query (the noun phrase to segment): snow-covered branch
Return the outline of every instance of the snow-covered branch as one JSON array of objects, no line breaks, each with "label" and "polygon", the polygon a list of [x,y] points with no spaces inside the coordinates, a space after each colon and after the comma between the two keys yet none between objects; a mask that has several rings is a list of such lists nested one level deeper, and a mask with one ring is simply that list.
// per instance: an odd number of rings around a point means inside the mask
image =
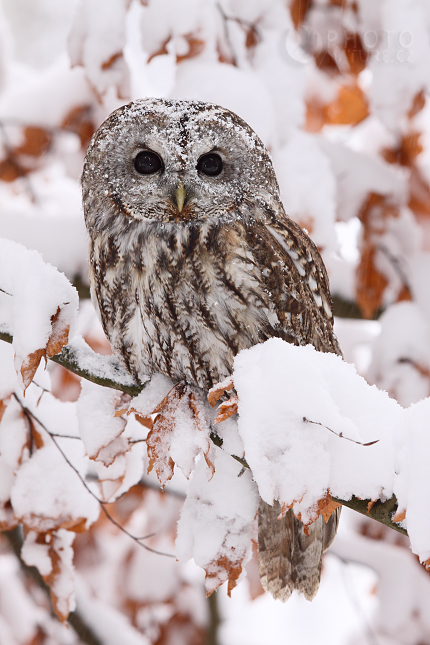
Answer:
[{"label": "snow-covered branch", "polygon": [[[61,353],[49,358],[79,376],[96,384],[121,391],[132,396],[137,396],[143,389],[145,385],[133,382],[128,374],[117,359],[112,356],[102,356],[96,353],[81,339],[75,339],[72,343],[64,347]],[[404,527],[392,520],[397,510],[397,500],[394,494],[384,501],[360,498],[353,494],[348,500],[333,495],[335,501],[350,508],[355,511],[375,520],[401,533],[408,535]],[[212,432],[209,436],[215,445],[222,447],[223,441],[220,435]],[[0,329],[0,339],[7,342],[12,343],[14,337],[9,333]],[[233,458],[237,460],[242,466],[249,468],[246,458],[232,454]]]},{"label": "snow-covered branch", "polygon": [[[145,384],[139,384],[133,380],[115,356],[102,356],[93,351],[85,342],[83,339],[75,337],[71,343],[63,347],[60,353],[48,358],[72,372],[78,376],[99,385],[121,391],[132,396],[137,396],[141,390],[145,387]],[[0,339],[9,343],[13,343],[13,335],[0,326]]]}]

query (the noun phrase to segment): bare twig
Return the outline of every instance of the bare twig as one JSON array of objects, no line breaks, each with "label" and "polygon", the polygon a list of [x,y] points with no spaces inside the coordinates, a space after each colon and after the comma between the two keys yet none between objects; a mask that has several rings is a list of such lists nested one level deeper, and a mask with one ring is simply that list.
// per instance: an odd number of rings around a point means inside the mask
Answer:
[{"label": "bare twig", "polygon": [[312,421],[308,419],[305,417],[303,417],[303,422],[321,426],[322,427],[326,429],[338,437],[352,442],[358,445],[364,446],[365,447],[373,445],[379,442],[379,440],[375,440],[370,442],[364,443],[355,440],[348,437],[344,436],[342,432],[338,433],[337,433],[327,426],[319,422]]},{"label": "bare twig", "polygon": [[[407,536],[407,531],[402,527],[392,521],[397,508],[397,498],[394,496],[383,502],[377,501],[369,511],[368,506],[370,502],[375,500],[363,500],[353,497],[349,500],[344,500],[337,498],[333,498],[337,502],[373,519]],[[138,383],[131,385],[128,382],[125,386],[119,377],[117,381],[105,377],[101,377],[97,374],[91,373],[88,367],[83,368],[78,366],[79,357],[75,355],[74,360],[63,359],[63,353],[52,358],[69,370],[82,376],[93,382],[125,392],[135,396],[146,386]],[[211,432],[210,438],[215,445],[222,448],[222,439],[215,432]],[[10,333],[0,329],[0,339],[12,343],[12,337]],[[245,459],[232,454],[233,458],[246,468],[250,467]],[[62,350],[66,350],[73,354],[74,349],[68,346]],[[96,356],[92,350],[88,351]]]},{"label": "bare twig", "polygon": [[[79,376],[96,384],[125,392],[133,396],[137,396],[144,388],[148,381],[144,384],[135,382],[131,377],[117,358],[113,356],[102,356],[93,351],[90,347],[85,345],[77,346],[72,343],[63,347],[62,352],[50,358],[53,361]],[[13,341],[13,336],[10,331],[0,326],[0,339],[11,344]]]},{"label": "bare twig", "polygon": [[146,550],[155,554],[161,555],[174,558],[177,557],[173,554],[159,551],[145,545],[142,540],[152,537],[154,533],[148,535],[140,538],[132,534],[115,520],[105,507],[111,503],[102,501],[91,489],[81,476],[77,468],[72,463],[56,441],[57,436],[50,432],[46,427],[34,414],[30,409],[26,407],[16,394],[13,395],[20,404],[23,411],[27,418],[30,416],[51,438],[54,444],[61,454],[64,459],[71,469],[75,472],[82,484],[90,495],[100,504],[102,510],[108,519],[120,530]]}]

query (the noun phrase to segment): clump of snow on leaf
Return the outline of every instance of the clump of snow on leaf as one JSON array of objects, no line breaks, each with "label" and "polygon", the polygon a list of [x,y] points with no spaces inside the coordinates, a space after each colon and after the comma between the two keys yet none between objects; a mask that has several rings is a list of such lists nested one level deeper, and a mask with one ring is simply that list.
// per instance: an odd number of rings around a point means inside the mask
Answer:
[{"label": "clump of snow on leaf", "polygon": [[[78,303],[77,292],[64,275],[60,273],[52,266],[44,263],[39,253],[27,249],[21,245],[10,240],[0,239],[0,287],[5,293],[1,293],[2,305],[9,313],[2,318],[2,322],[6,319],[10,330],[13,330],[13,344],[15,352],[15,367],[19,374],[28,358],[36,352],[45,349],[51,339],[55,345],[55,333],[60,337],[67,330],[67,334],[73,334],[75,328]],[[54,319],[57,325],[54,330],[53,323]]]},{"label": "clump of snow on leaf", "polygon": [[176,543],[179,560],[186,560],[192,557],[196,564],[206,570],[206,588],[208,595],[227,580],[229,593],[235,585],[243,567],[251,556],[251,540],[255,535],[254,519],[258,508],[258,497],[256,488],[248,471],[239,476],[242,467],[234,459],[217,448],[215,463],[215,473],[212,479],[208,482],[204,460],[200,459],[194,471],[178,526],[178,535]]}]

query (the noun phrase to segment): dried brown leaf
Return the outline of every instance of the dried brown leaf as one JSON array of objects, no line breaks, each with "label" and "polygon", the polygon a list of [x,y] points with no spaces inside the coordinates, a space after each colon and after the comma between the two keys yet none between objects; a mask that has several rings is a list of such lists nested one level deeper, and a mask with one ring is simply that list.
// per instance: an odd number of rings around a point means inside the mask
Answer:
[{"label": "dried brown leaf", "polygon": [[326,123],[338,125],[355,125],[359,123],[368,116],[369,112],[368,107],[368,102],[365,94],[358,85],[346,85],[339,88],[337,99],[326,108]]},{"label": "dried brown leaf", "polygon": [[49,358],[60,353],[62,349],[68,342],[69,332],[70,328],[68,324],[61,320],[60,315],[62,308],[58,307],[56,314],[51,317],[51,333],[46,348],[46,353]]},{"label": "dried brown leaf", "polygon": [[163,42],[156,51],[151,53],[148,58],[148,63],[154,58],[157,56],[164,55],[168,54],[167,48],[167,44],[168,44],[171,38],[170,34]]},{"label": "dried brown leaf", "polygon": [[210,389],[208,394],[208,398],[209,404],[214,408],[218,400],[222,397],[224,393],[229,391],[234,388],[234,383],[232,377],[230,377],[217,384]]},{"label": "dried brown leaf", "polygon": [[17,178],[25,176],[29,171],[29,170],[25,168],[15,159],[11,157],[7,157],[7,158],[0,161],[0,180],[7,182],[14,182]]},{"label": "dried brown leaf", "polygon": [[406,516],[406,510],[401,511],[397,510],[393,518],[393,521],[397,523],[403,522],[405,520]]},{"label": "dried brown leaf", "polygon": [[121,50],[120,52],[116,52],[109,57],[109,59],[108,59],[101,64],[101,68],[104,72],[105,71],[113,67],[117,61],[121,59],[123,56],[123,54]]},{"label": "dried brown leaf", "polygon": [[188,51],[184,54],[176,56],[176,62],[179,63],[185,60],[193,58],[199,55],[202,51],[204,49],[205,43],[204,41],[192,34],[187,34],[182,37],[187,41],[188,47]]},{"label": "dried brown leaf", "polygon": [[421,132],[411,132],[401,138],[400,142],[395,148],[386,148],[381,151],[381,154],[388,163],[393,163],[411,168],[415,164],[416,159],[423,150],[423,145],[421,140],[422,134]]},{"label": "dried brown leaf", "polygon": [[11,399],[11,395],[10,395],[1,400],[0,401],[0,422],[1,422],[3,415]]},{"label": "dried brown leaf", "polygon": [[154,413],[158,413],[152,428],[148,434],[146,443],[149,460],[148,471],[148,475],[155,467],[155,471],[162,487],[173,477],[174,462],[169,454],[172,433],[175,426],[174,418],[185,389],[176,385],[170,391],[159,405],[155,408]]},{"label": "dried brown leaf", "polygon": [[68,112],[61,125],[61,128],[68,131],[73,132],[79,136],[82,149],[85,151],[96,129],[95,123],[93,117],[93,109],[91,105],[80,105],[73,108]]},{"label": "dried brown leaf", "polygon": [[61,309],[59,306],[56,313],[51,318],[51,333],[45,348],[41,348],[29,354],[23,362],[20,369],[25,391],[32,381],[42,359],[45,358],[45,366],[47,361],[47,357],[51,357],[61,352],[62,348],[67,344],[69,335],[69,325],[60,318]]},{"label": "dried brown leaf", "polygon": [[21,374],[25,391],[32,381],[41,361],[42,357],[46,358],[46,349],[39,349],[34,352],[28,355],[21,365]]},{"label": "dried brown leaf", "polygon": [[238,412],[238,396],[233,396],[229,400],[222,403],[220,405],[218,408],[218,412],[214,421],[215,425],[229,418]]},{"label": "dried brown leaf", "polygon": [[346,56],[351,72],[356,75],[360,73],[366,66],[369,54],[363,45],[360,35],[357,33],[348,32],[345,37],[344,48]]},{"label": "dried brown leaf", "polygon": [[375,504],[377,500],[370,500],[367,505],[367,509],[366,514],[368,514]]},{"label": "dried brown leaf", "polygon": [[415,96],[412,102],[412,104],[407,116],[411,119],[419,112],[424,108],[426,98],[424,90],[420,90]]},{"label": "dried brown leaf", "polygon": [[[376,261],[380,237],[385,234],[390,219],[397,218],[399,214],[399,207],[391,203],[386,196],[375,193],[370,193],[366,201],[360,210],[359,216],[363,224],[363,238],[360,261],[356,271],[356,300],[365,318],[372,318],[380,307],[383,300],[383,295],[388,283],[387,277],[379,271]],[[397,297],[397,301],[410,300],[411,296],[407,285],[403,285]]]},{"label": "dried brown leaf", "polygon": [[293,0],[290,6],[291,17],[293,22],[296,29],[305,21],[306,15],[312,4],[312,0]]},{"label": "dried brown leaf", "polygon": [[153,426],[154,425],[152,420],[151,417],[143,417],[135,412],[135,419],[142,425],[150,430],[152,430]]},{"label": "dried brown leaf", "polygon": [[227,592],[229,597],[231,597],[231,592],[237,584],[238,579],[242,571],[242,565],[243,559],[236,561],[231,561],[226,556],[222,556],[217,560],[212,562],[206,567],[204,569],[206,573],[206,581],[211,581],[211,584],[207,585],[208,589],[206,595],[208,597],[227,580],[228,580]]},{"label": "dried brown leaf", "polygon": [[53,608],[59,620],[63,623],[67,621],[71,608],[71,594],[64,597],[64,585],[61,584],[63,577],[71,574],[66,570],[60,547],[56,543],[55,534],[39,534],[36,539],[38,544],[48,545],[48,557],[51,559],[52,569],[50,574],[42,576],[46,584],[49,588]]},{"label": "dried brown leaf", "polygon": [[328,50],[324,50],[314,54],[315,61],[318,68],[325,72],[325,73],[333,76],[339,74],[340,72],[339,68],[333,56],[332,56]]},{"label": "dried brown leaf", "polygon": [[23,129],[23,141],[19,146],[14,149],[14,155],[17,156],[22,155],[34,157],[39,157],[50,149],[53,140],[52,133],[44,128],[33,126],[28,126]]},{"label": "dried brown leaf", "polygon": [[326,497],[318,502],[319,509],[320,513],[323,517],[326,524],[335,510],[341,506],[341,504],[334,501],[328,492]]},{"label": "dried brown leaf", "polygon": [[15,516],[10,500],[7,501],[7,502],[0,504],[0,532],[5,531],[11,530],[17,526],[20,522]]}]

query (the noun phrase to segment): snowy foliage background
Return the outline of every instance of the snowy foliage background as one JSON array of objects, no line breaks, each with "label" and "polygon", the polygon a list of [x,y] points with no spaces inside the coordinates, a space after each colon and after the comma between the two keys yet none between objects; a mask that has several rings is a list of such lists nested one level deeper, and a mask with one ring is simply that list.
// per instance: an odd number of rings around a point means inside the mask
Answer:
[{"label": "snowy foliage background", "polygon": [[[430,643],[430,576],[418,562],[430,559],[429,484],[427,470],[430,379],[430,65],[430,4],[425,0],[67,0],[0,0],[0,236],[0,329],[13,331],[14,346],[0,342],[0,529],[0,645],[136,644],[255,645],[293,643],[343,645],[425,645]],[[254,128],[271,152],[287,213],[309,231],[327,263],[335,303],[336,329],[346,360],[358,370],[335,359],[266,344],[239,356],[234,376],[239,398],[239,425],[229,419],[220,424],[225,452],[215,449],[197,429],[190,436],[179,422],[169,450],[178,467],[162,493],[153,471],[147,476],[146,427],[141,424],[172,386],[160,376],[131,405],[119,392],[82,381],[51,362],[44,371],[45,358],[57,353],[67,339],[105,355],[110,351],[87,295],[87,236],[82,215],[79,179],[85,150],[93,132],[115,107],[145,95],[214,101],[236,112]],[[353,493],[369,499],[395,492],[412,542],[391,530],[344,508],[339,534],[325,558],[321,589],[312,604],[296,596],[283,606],[262,593],[251,543],[256,483],[263,496],[283,495],[286,504],[302,499],[296,510],[305,515],[326,489],[345,499]],[[208,571],[216,555],[227,558],[242,550],[246,575],[228,599],[224,585],[206,601],[204,574],[189,558]],[[278,410],[291,421],[288,441],[299,435],[294,462],[310,466],[287,479],[282,459],[268,470],[261,455],[285,434],[283,423],[277,428]],[[305,416],[361,442],[380,441],[367,449],[297,423]],[[242,454],[243,447],[256,481],[225,453]],[[157,552],[179,554],[181,561],[146,550],[133,538],[151,535],[140,543]],[[303,379],[291,379],[285,365],[304,370]],[[207,576],[215,588],[223,580],[219,569]],[[139,415],[113,416],[130,404]],[[198,453],[202,454],[189,484],[187,479]],[[234,517],[226,546],[225,524]],[[208,483],[209,464],[215,464],[215,476]],[[59,622],[70,613],[70,630]],[[51,590],[53,609],[40,575]],[[215,512],[205,516],[209,500]]]}]

